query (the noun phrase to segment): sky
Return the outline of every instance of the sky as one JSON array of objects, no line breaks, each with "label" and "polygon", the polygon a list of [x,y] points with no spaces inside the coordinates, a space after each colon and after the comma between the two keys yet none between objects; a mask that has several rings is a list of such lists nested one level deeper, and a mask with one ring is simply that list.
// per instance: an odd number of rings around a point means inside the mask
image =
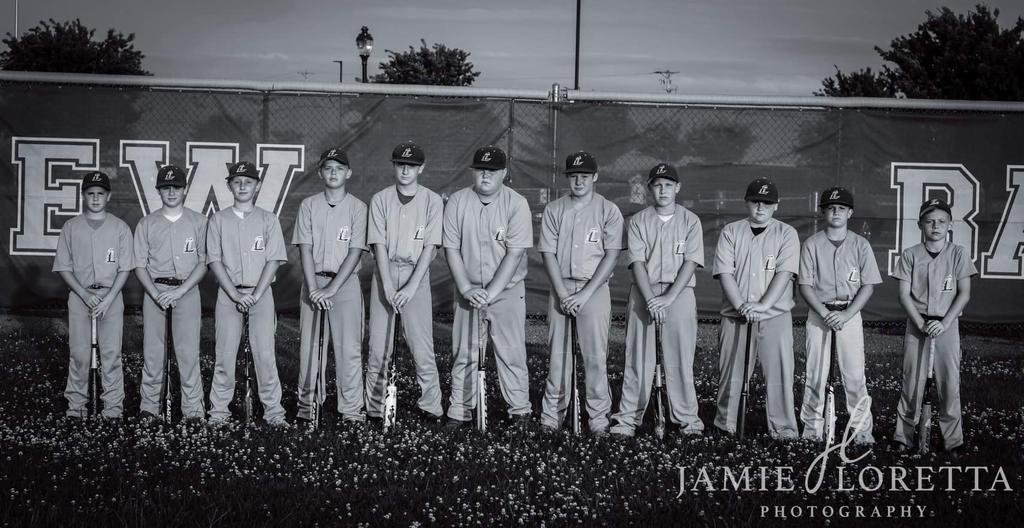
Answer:
[{"label": "sky", "polygon": [[[21,32],[47,18],[62,21],[77,18],[103,36],[108,28],[136,35],[136,48],[146,55],[142,66],[159,77],[275,81],[338,82],[338,60],[342,60],[346,82],[353,82],[362,69],[354,42],[361,26],[368,26],[375,43],[368,70],[373,76],[387,49],[402,51],[422,40],[465,49],[480,75],[475,87],[548,90],[554,82],[572,88],[574,63],[575,0],[368,0],[295,0],[291,2],[249,0],[0,0],[0,33],[14,32],[14,10],[18,3],[18,25]],[[925,18],[925,11],[944,5],[964,14],[980,0],[684,0],[582,0],[580,88],[587,91],[657,93],[665,91],[655,71],[673,70],[672,86],[681,94],[810,96],[837,66],[845,71],[882,64],[873,46],[886,47],[894,37],[912,32]],[[1010,27],[1024,12],[1022,0],[999,0],[1001,27]]]}]

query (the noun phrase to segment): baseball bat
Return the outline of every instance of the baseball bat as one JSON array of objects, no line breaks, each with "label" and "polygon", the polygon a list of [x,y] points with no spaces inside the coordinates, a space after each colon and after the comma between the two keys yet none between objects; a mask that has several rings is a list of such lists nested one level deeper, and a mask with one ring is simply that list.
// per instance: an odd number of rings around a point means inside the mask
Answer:
[{"label": "baseball bat", "polygon": [[749,385],[749,363],[751,336],[753,323],[745,322],[746,330],[746,342],[744,350],[744,362],[742,386],[739,402],[739,411],[737,421],[737,434],[739,439],[743,440],[745,433],[745,422]]},{"label": "baseball bat", "polygon": [[477,393],[476,400],[477,418],[476,423],[478,431],[485,432],[487,428],[487,423],[486,416],[487,412],[486,405],[486,380],[485,365],[487,349],[487,343],[489,336],[489,325],[486,319],[486,312],[477,309],[478,325],[478,355],[477,378]]},{"label": "baseball bat", "polygon": [[576,367],[577,357],[582,355],[579,342],[578,335],[577,321],[575,317],[570,318],[572,344],[571,359],[571,385],[572,431],[574,435],[581,435],[582,421],[580,405],[578,372]]},{"label": "baseball bat", "polygon": [[314,383],[312,396],[310,422],[310,429],[315,430],[318,428],[321,411],[321,406],[325,399],[324,346],[326,313],[321,309],[316,309],[314,313],[315,317],[319,316],[318,331],[318,344],[316,361],[317,369],[317,373]]},{"label": "baseball bat", "polygon": [[393,318],[392,339],[390,355],[390,364],[387,372],[387,384],[383,415],[383,427],[385,432],[391,428],[396,426],[397,414],[397,389],[396,385],[397,375],[397,357],[399,337],[401,330],[401,318],[400,313],[396,311]]},{"label": "baseball bat", "polygon": [[929,346],[928,365],[928,375],[925,388],[920,416],[918,422],[918,452],[923,455],[929,453],[931,446],[931,436],[935,390],[934,369],[934,365],[935,346],[934,337],[928,337]]},{"label": "baseball bat", "polygon": [[170,388],[171,376],[170,372],[171,368],[171,363],[170,359],[174,349],[172,329],[172,307],[168,306],[165,310],[165,354],[163,374],[163,381],[161,391],[161,402],[163,406],[162,413],[163,419],[169,424],[172,420],[171,401],[173,394]]},{"label": "baseball bat", "polygon": [[88,383],[89,387],[89,406],[88,413],[93,416],[99,415],[99,397],[100,391],[99,387],[100,383],[99,372],[99,351],[97,327],[97,320],[93,317],[91,320],[91,357]]},{"label": "baseball bat", "polygon": [[246,425],[251,424],[253,417],[253,409],[254,405],[252,391],[252,386],[250,373],[251,355],[251,346],[249,338],[249,314],[247,310],[243,314],[243,332],[242,339],[243,373],[244,378],[243,391],[243,418]]},{"label": "baseball bat", "polygon": [[663,439],[666,431],[666,408],[665,395],[663,357],[662,332],[662,323],[655,323],[656,351],[656,360],[654,378],[654,392],[656,412],[655,423],[655,434],[658,439]]},{"label": "baseball bat", "polygon": [[830,350],[828,359],[829,369],[826,381],[825,411],[824,422],[823,439],[825,443],[826,449],[834,443],[835,439],[835,427],[837,419],[835,401],[835,391],[834,384],[835,376],[834,369],[835,365],[834,360],[837,354],[836,331],[831,329],[830,334]]}]

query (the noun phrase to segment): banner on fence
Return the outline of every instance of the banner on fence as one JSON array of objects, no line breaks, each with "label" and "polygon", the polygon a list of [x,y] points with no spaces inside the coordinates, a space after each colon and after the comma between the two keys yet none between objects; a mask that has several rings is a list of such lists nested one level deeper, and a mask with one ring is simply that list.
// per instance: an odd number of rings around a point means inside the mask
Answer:
[{"label": "banner on fence", "polygon": [[[347,189],[364,201],[391,182],[390,149],[409,138],[424,147],[428,159],[420,182],[444,196],[471,184],[470,159],[476,147],[492,144],[507,150],[510,160],[509,185],[527,198],[534,214],[534,237],[539,236],[539,219],[545,205],[567,191],[559,167],[566,154],[582,148],[594,153],[600,165],[597,191],[617,203],[626,218],[646,206],[645,173],[659,161],[677,165],[684,183],[679,201],[702,218],[707,268],[698,271],[696,293],[700,313],[716,314],[723,296],[709,269],[721,226],[744,216],[743,193],[749,180],[770,176],[780,187],[781,203],[776,217],[796,227],[802,239],[821,228],[815,210],[817,192],[838,183],[854,191],[857,204],[850,227],[870,240],[883,275],[893,269],[901,249],[919,242],[916,211],[924,199],[940,195],[953,205],[953,240],[967,248],[979,272],[964,319],[977,322],[1021,322],[1024,244],[1024,113],[894,109],[888,110],[775,107],[704,107],[596,102],[551,103],[532,100],[243,91],[157,90],[140,88],[0,81],[0,215],[6,248],[0,254],[0,307],[20,307],[59,304],[68,294],[60,278],[50,270],[61,224],[82,211],[79,180],[86,170],[102,170],[114,178],[110,211],[132,226],[161,204],[153,182],[159,167],[170,162],[184,167],[189,176],[187,206],[208,214],[232,203],[224,178],[227,165],[239,160],[253,161],[263,170],[264,180],[257,204],[276,213],[289,240],[299,201],[322,188],[314,170],[320,151],[337,145],[347,150],[354,174]],[[302,281],[297,249],[289,248],[290,263],[280,270],[274,289],[278,308],[295,309]],[[895,281],[887,278],[864,310],[868,320],[902,320]],[[546,313],[549,288],[539,254],[529,251],[528,312]],[[454,290],[441,252],[430,270],[436,311],[450,311]],[[624,258],[611,280],[614,313],[623,313],[631,279]],[[125,289],[128,304],[140,303],[142,289],[133,278]],[[204,280],[204,303],[213,304],[213,276]],[[367,288],[371,264],[360,269]]]}]

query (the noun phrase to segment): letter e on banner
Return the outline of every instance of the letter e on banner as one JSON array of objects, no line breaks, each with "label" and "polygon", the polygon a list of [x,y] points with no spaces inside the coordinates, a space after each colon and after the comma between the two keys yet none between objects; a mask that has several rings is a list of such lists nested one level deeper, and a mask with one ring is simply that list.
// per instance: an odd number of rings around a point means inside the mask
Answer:
[{"label": "letter e on banner", "polygon": [[99,139],[23,137],[11,137],[11,158],[18,184],[18,202],[17,225],[9,230],[9,255],[51,256],[55,254],[57,241],[63,221],[80,213],[82,209],[80,182],[82,176],[74,171],[99,170]]},{"label": "letter e on banner", "polygon": [[1024,200],[1021,190],[1024,185],[1024,166],[1007,166],[1006,189],[1010,194],[995,235],[988,251],[983,252],[980,269],[982,278],[1013,279],[1024,279],[1022,272],[1022,253],[1024,253]]},{"label": "letter e on banner", "polygon": [[917,224],[920,205],[928,198],[944,198],[951,206],[953,223],[952,230],[953,242],[963,246],[969,250],[972,261],[978,259],[978,228],[973,219],[979,210],[979,182],[962,164],[940,164],[892,162],[891,167],[891,188],[897,189],[897,205],[896,248],[888,251],[888,273],[892,274],[896,268],[899,257],[903,250],[921,242],[920,231]]}]

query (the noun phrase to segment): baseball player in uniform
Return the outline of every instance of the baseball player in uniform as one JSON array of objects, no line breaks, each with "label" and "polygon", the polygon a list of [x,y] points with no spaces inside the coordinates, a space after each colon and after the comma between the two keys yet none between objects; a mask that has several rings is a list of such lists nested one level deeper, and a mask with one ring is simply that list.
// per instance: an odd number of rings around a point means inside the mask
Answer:
[{"label": "baseball player in uniform", "polygon": [[676,168],[662,162],[649,171],[648,186],[654,203],[631,217],[627,229],[628,254],[633,277],[627,310],[627,331],[623,386],[618,411],[612,418],[616,423],[610,431],[617,436],[633,436],[641,422],[650,398],[655,368],[655,324],[662,324],[662,344],[666,391],[668,396],[669,422],[677,424],[683,434],[702,434],[704,426],[698,415],[698,404],[693,373],[693,363],[696,344],[697,318],[694,292],[696,268],[705,266],[702,222],[693,212],[675,202],[680,185]]},{"label": "baseball player in uniform", "polygon": [[521,427],[529,423],[532,411],[529,395],[525,342],[525,293],[524,280],[527,272],[526,251],[534,243],[529,205],[522,195],[503,185],[507,170],[507,157],[501,149],[488,145],[474,152],[472,164],[474,184],[452,194],[445,207],[443,243],[457,292],[454,306],[452,388],[447,428],[453,429],[468,423],[473,417],[477,388],[474,373],[477,368],[477,346],[479,342],[478,317],[483,317],[489,324],[490,339],[494,345],[499,384],[511,418]]},{"label": "baseball player in uniform", "polygon": [[569,183],[569,195],[550,202],[544,209],[539,247],[552,288],[548,311],[550,356],[548,377],[542,402],[541,426],[555,430],[560,428],[571,400],[572,366],[571,320],[575,317],[582,360],[585,377],[587,417],[590,431],[597,436],[606,436],[611,405],[607,374],[607,339],[610,326],[611,305],[608,282],[622,247],[623,216],[617,206],[594,191],[594,184],[599,178],[597,162],[590,153],[580,151],[567,156],[564,173]]},{"label": "baseball player in uniform", "polygon": [[373,248],[376,264],[370,295],[370,331],[366,386],[367,415],[375,419],[382,417],[386,380],[387,355],[393,341],[391,331],[396,312],[401,313],[402,331],[414,361],[421,394],[417,404],[424,418],[437,422],[443,415],[439,378],[433,345],[433,311],[429,267],[441,242],[444,204],[439,195],[418,183],[418,178],[425,168],[425,154],[422,148],[410,141],[397,145],[392,154],[395,184],[373,195],[369,209],[367,242]]},{"label": "baseball player in uniform", "polygon": [[234,198],[233,206],[217,212],[209,221],[207,244],[207,260],[220,286],[215,312],[216,326],[216,363],[210,394],[210,422],[223,423],[230,418],[229,406],[234,394],[236,357],[242,332],[242,311],[249,314],[249,336],[259,395],[264,408],[264,421],[273,426],[287,426],[284,410],[280,403],[282,392],[276,364],[275,345],[276,314],[271,286],[278,268],[287,258],[282,231],[277,216],[255,205],[255,199],[261,185],[259,169],[251,162],[241,161],[230,167],[226,182]]},{"label": "baseball player in uniform", "polygon": [[902,392],[897,408],[896,430],[893,438],[897,451],[905,451],[918,440],[915,436],[928,370],[929,351],[928,338],[935,341],[934,371],[938,420],[945,449],[956,456],[963,445],[959,367],[961,356],[958,319],[970,298],[970,279],[978,273],[966,248],[948,240],[952,219],[949,205],[942,199],[930,199],[921,205],[918,223],[924,242],[903,250],[893,277],[899,281],[899,302],[908,315],[905,336]]},{"label": "baseball player in uniform", "polygon": [[847,408],[851,421],[856,427],[854,442],[873,444],[873,423],[865,377],[864,343],[861,310],[873,294],[874,285],[882,283],[881,278],[869,241],[847,229],[848,220],[853,215],[854,201],[852,193],[843,187],[832,187],[821,194],[819,207],[827,223],[826,228],[805,240],[801,253],[798,281],[800,291],[809,308],[806,330],[806,380],[800,417],[804,427],[802,437],[820,440],[823,433],[825,396],[831,363],[831,335],[834,330],[836,340],[837,362],[845,390]]},{"label": "baseball player in uniform", "polygon": [[749,185],[745,194],[749,217],[723,226],[717,243],[713,274],[719,280],[724,293],[720,334],[720,378],[715,426],[729,433],[735,432],[743,381],[746,331],[751,331],[750,367],[748,373],[752,375],[755,359],[759,359],[766,382],[766,405],[769,433],[774,439],[790,439],[799,437],[794,407],[793,386],[794,364],[791,309],[794,305],[792,280],[799,272],[799,241],[796,229],[773,218],[779,202],[778,189],[772,181],[759,177]]},{"label": "baseball player in uniform", "polygon": [[68,377],[64,395],[68,402],[67,417],[85,418],[91,353],[91,319],[96,319],[102,384],[102,417],[109,419],[122,418],[124,393],[121,351],[123,332],[123,303],[121,291],[133,267],[132,232],[125,222],[106,211],[111,189],[110,178],[104,173],[96,171],[85,174],[82,181],[84,212],[64,223],[59,236],[52,271],[57,272],[70,288],[68,303],[68,324],[70,357]]},{"label": "baseball player in uniform", "polygon": [[134,236],[135,272],[146,293],[143,299],[143,316],[144,326],[140,416],[150,421],[160,413],[160,396],[163,389],[166,342],[165,310],[171,308],[173,342],[180,380],[182,416],[186,419],[201,420],[205,417],[204,398],[199,361],[201,314],[200,292],[197,286],[206,272],[206,243],[207,217],[183,206],[188,182],[185,172],[175,165],[166,165],[158,171],[156,186],[164,206],[139,220]]},{"label": "baseball player in uniform", "polygon": [[324,185],[324,191],[308,197],[301,202],[294,226],[292,244],[299,246],[304,281],[300,301],[300,364],[298,388],[298,417],[301,421],[310,419],[314,383],[320,374],[320,365],[316,359],[315,344],[318,338],[313,323],[316,309],[328,320],[325,333],[334,347],[338,401],[337,409],[345,421],[364,421],[362,347],[364,306],[358,271],[360,260],[366,249],[367,206],[363,202],[346,191],[346,184],[352,174],[346,152],[339,147],[322,153],[318,166],[318,174]]}]

